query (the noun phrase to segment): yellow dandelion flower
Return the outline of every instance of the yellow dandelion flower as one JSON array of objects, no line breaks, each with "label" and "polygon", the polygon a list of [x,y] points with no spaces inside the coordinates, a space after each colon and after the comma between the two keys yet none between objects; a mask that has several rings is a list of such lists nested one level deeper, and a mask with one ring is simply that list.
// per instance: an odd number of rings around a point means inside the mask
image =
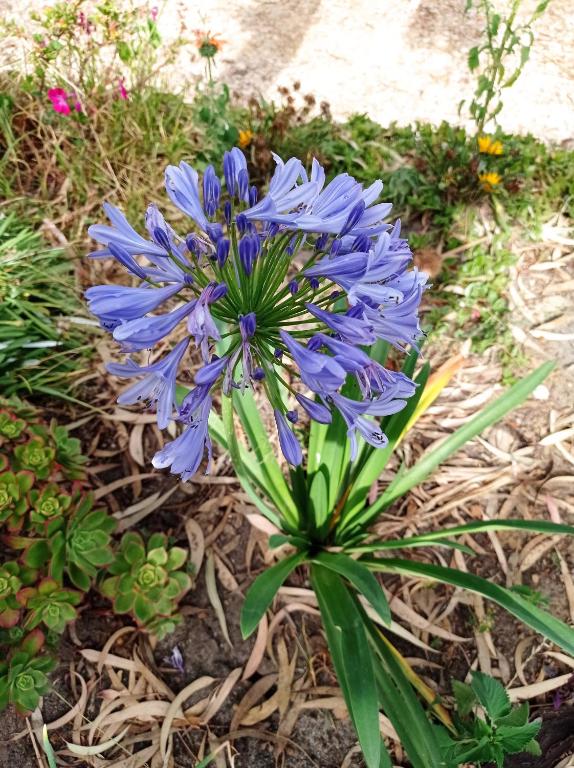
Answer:
[{"label": "yellow dandelion flower", "polygon": [[488,192],[494,191],[494,188],[498,186],[502,180],[502,177],[498,173],[494,172],[487,172],[479,175],[479,180],[483,189]]},{"label": "yellow dandelion flower", "polygon": [[238,143],[241,148],[246,148],[251,142],[253,138],[253,132],[250,130],[239,130],[239,138]]},{"label": "yellow dandelion flower", "polygon": [[490,136],[483,135],[478,137],[478,144],[479,152],[484,154],[497,155],[503,155],[503,146],[501,141],[497,140],[493,140]]}]

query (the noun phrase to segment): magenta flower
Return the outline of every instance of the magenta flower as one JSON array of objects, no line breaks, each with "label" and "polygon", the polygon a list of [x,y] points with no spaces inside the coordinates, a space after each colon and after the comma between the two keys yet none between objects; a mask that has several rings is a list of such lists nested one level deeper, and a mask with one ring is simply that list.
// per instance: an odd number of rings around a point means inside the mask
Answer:
[{"label": "magenta flower", "polygon": [[71,113],[73,107],[76,112],[81,112],[82,108],[81,104],[76,95],[73,93],[68,94],[63,88],[50,88],[47,93],[48,97],[52,103],[54,110],[60,114],[67,115]]},{"label": "magenta flower", "polygon": [[128,92],[125,86],[123,77],[122,79],[121,77],[118,82],[118,88],[119,98],[123,100],[127,100],[128,98]]},{"label": "magenta flower", "polygon": [[157,6],[153,6],[150,10],[150,17],[153,22],[157,22],[158,12],[158,8]]},{"label": "magenta flower", "polygon": [[53,88],[48,90],[48,97],[52,103],[54,110],[59,113],[66,115],[70,114],[71,110],[68,100],[68,96],[65,90],[61,88]]}]

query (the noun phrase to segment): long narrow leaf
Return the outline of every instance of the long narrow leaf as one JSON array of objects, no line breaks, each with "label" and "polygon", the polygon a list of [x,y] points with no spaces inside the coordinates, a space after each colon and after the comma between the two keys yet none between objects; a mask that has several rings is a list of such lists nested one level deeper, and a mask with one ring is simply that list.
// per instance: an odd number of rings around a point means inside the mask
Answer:
[{"label": "long narrow leaf", "polygon": [[359,562],[342,553],[321,552],[312,559],[316,563],[344,577],[367,599],[385,624],[390,625],[391,621],[391,611],[385,595],[377,580],[369,569]]},{"label": "long narrow leaf", "polygon": [[243,638],[249,637],[256,628],[264,614],[270,605],[275,595],[292,571],[305,560],[308,555],[304,552],[299,552],[284,559],[262,573],[255,580],[248,591],[241,611],[240,626]]},{"label": "long narrow leaf", "polygon": [[[354,547],[349,551],[358,552],[373,552],[414,547],[421,547],[443,542],[450,537],[466,534],[473,534],[491,531],[520,530],[536,533],[545,533],[551,535],[574,535],[574,526],[553,523],[549,521],[504,519],[498,520],[479,521],[403,539],[389,540]],[[455,547],[455,542],[448,542],[449,546]]]},{"label": "long narrow leaf", "polygon": [[525,400],[529,395],[548,375],[554,367],[554,362],[546,362],[528,376],[516,384],[491,404],[486,407],[476,416],[457,430],[435,449],[426,455],[411,468],[396,478],[373,505],[354,521],[354,525],[365,525],[413,487],[421,482],[442,462],[466,443],[475,437]]},{"label": "long narrow leaf", "polygon": [[[253,487],[250,476],[254,470],[252,460],[248,465],[244,463],[245,453],[249,461],[251,458],[248,452],[243,453],[235,435],[233,420],[233,409],[230,397],[223,397],[222,404],[223,419],[221,423],[225,440],[224,446],[229,451],[235,472],[242,486],[250,498],[265,517],[279,527],[283,524],[279,518],[263,501]],[[260,488],[265,491],[265,480],[260,476]],[[210,434],[213,434],[213,420],[210,414]],[[246,467],[251,466],[251,473]]]},{"label": "long narrow leaf", "polygon": [[380,768],[382,749],[382,740],[380,735],[378,699],[371,654],[361,616],[353,599],[339,576],[326,568],[313,563],[311,570],[311,578],[313,587],[317,597],[333,662],[368,768]]},{"label": "long narrow leaf", "polygon": [[383,708],[396,730],[407,753],[413,768],[445,768],[445,762],[435,735],[423,707],[414,692],[410,682],[406,676],[404,670],[377,629],[370,624],[370,639],[377,649],[378,661],[375,666],[375,671],[379,684],[379,694]]},{"label": "long narrow leaf", "polygon": [[285,517],[292,520],[297,518],[297,514],[293,499],[267,435],[254,399],[250,390],[243,393],[237,391],[233,392],[233,405],[239,417],[262,472],[267,494]]},{"label": "long narrow leaf", "polygon": [[403,410],[394,415],[388,420],[384,429],[388,442],[384,448],[374,448],[368,445],[368,453],[361,469],[355,474],[351,492],[343,510],[340,531],[344,530],[353,520],[354,516],[362,510],[365,504],[365,500],[370,488],[384,470],[405,430],[405,426],[411,419],[425,390],[430,368],[427,363],[416,378],[419,387],[413,396],[408,400],[407,404]]},{"label": "long narrow leaf", "polygon": [[365,565],[374,570],[410,576],[416,576],[453,585],[477,593],[498,604],[521,621],[569,653],[574,655],[574,630],[563,622],[529,602],[516,593],[475,575],[446,567],[406,560],[381,558],[361,560]]}]

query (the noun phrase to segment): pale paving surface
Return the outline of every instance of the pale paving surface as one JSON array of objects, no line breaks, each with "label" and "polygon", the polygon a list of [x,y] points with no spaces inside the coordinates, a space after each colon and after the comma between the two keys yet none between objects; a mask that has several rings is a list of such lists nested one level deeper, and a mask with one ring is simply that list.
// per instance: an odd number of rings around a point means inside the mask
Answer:
[{"label": "pale paving surface", "polygon": [[[438,122],[443,119],[459,123],[457,111],[459,100],[472,96],[472,82],[466,66],[467,50],[479,40],[481,24],[475,13],[464,14],[465,0],[201,0],[167,0],[160,6],[160,28],[167,44],[181,33],[191,39],[193,29],[204,28],[219,33],[226,42],[216,73],[243,97],[258,93],[267,99],[277,98],[277,87],[301,80],[302,90],[330,103],[336,118],[363,111],[384,124],[394,121],[404,124],[417,119]],[[538,23],[532,56],[521,79],[508,94],[500,120],[505,130],[521,132],[530,131],[543,138],[559,140],[574,139],[574,0],[552,0],[545,16]],[[202,72],[202,64],[188,47],[167,74],[171,87],[188,87]],[[43,3],[39,0],[0,0],[0,11],[19,14]]]}]

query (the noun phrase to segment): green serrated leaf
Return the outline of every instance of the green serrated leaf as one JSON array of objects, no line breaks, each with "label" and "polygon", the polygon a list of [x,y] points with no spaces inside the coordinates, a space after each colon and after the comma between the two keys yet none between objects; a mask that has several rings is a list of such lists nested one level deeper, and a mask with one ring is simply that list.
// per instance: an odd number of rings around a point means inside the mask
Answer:
[{"label": "green serrated leaf", "polygon": [[456,702],[458,714],[463,718],[468,716],[472,711],[477,702],[477,697],[471,686],[457,680],[452,680],[452,689]]},{"label": "green serrated leaf", "polygon": [[476,670],[472,676],[471,687],[478,699],[480,703],[492,720],[496,720],[501,717],[509,713],[511,706],[510,700],[503,685],[499,681],[488,675]]},{"label": "green serrated leaf", "polygon": [[524,748],[538,735],[542,723],[541,719],[539,719],[521,726],[510,726],[504,725],[496,728],[496,733],[497,739],[506,753],[515,754],[524,751]]}]

